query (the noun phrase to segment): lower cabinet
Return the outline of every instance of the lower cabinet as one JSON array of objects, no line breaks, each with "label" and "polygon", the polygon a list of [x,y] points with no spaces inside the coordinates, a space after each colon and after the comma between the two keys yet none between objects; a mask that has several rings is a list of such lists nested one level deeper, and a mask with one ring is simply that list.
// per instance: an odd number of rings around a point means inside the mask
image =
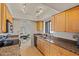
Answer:
[{"label": "lower cabinet", "polygon": [[63,48],[61,48],[61,56],[78,56],[78,55],[65,49]]},{"label": "lower cabinet", "polygon": [[60,47],[57,46],[53,44],[50,44],[50,53],[49,51],[50,54],[48,55],[53,56],[61,56],[61,54]]},{"label": "lower cabinet", "polygon": [[42,51],[42,54],[46,55],[44,56],[49,56],[49,42],[45,41],[46,40],[40,39],[38,37],[37,43],[37,47],[40,51],[41,53]]},{"label": "lower cabinet", "polygon": [[49,52],[50,48],[49,46],[49,42],[48,42],[44,40],[43,44],[44,44],[43,48],[44,47],[43,53],[45,56],[49,56]]},{"label": "lower cabinet", "polygon": [[41,44],[40,46],[41,42],[40,40],[37,40],[37,47],[40,51],[41,49],[40,50],[41,46]]},{"label": "lower cabinet", "polygon": [[50,56],[76,56],[78,55],[65,49],[54,44],[51,44],[50,47]]},{"label": "lower cabinet", "polygon": [[42,53],[46,56],[78,56],[78,55],[63,48],[57,45],[50,43],[47,41],[43,39],[39,38],[37,40],[37,47],[40,51]]}]

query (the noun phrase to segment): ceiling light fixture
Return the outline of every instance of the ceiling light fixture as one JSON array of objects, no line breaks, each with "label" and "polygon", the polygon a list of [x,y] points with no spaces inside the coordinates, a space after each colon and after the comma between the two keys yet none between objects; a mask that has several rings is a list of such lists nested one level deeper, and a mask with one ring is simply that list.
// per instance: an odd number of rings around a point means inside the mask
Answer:
[{"label": "ceiling light fixture", "polygon": [[41,9],[40,7],[36,12],[36,17],[38,17],[43,11],[42,7]]}]

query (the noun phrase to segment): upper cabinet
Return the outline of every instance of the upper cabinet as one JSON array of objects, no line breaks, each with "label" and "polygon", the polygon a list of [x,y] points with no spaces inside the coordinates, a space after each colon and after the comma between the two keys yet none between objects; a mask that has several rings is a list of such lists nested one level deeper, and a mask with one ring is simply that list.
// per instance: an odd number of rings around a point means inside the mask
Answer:
[{"label": "upper cabinet", "polygon": [[66,11],[66,32],[79,32],[79,6],[78,6],[76,7],[75,7],[71,9]]},{"label": "upper cabinet", "polygon": [[13,18],[7,7],[5,3],[0,3],[0,33],[4,33],[7,32],[7,28],[6,23],[7,25],[7,20],[11,23],[13,23]]},{"label": "upper cabinet", "polygon": [[52,28],[53,29],[55,29],[52,31],[59,32],[79,32],[79,6],[77,6],[75,7],[70,9],[62,12],[51,17],[55,17],[51,19],[51,20],[52,26],[51,24]]},{"label": "upper cabinet", "polygon": [[65,12],[61,12],[63,13],[60,13],[56,15],[55,16],[55,24],[54,28],[55,30],[53,31],[59,32],[63,32],[61,31],[65,32],[65,19],[66,21],[65,16]]},{"label": "upper cabinet", "polygon": [[44,26],[43,21],[36,21],[36,27],[38,32],[43,32],[43,28]]},{"label": "upper cabinet", "polygon": [[1,24],[2,22],[1,27],[2,32],[6,32],[6,6],[3,2],[1,5],[1,19],[2,21]]},{"label": "upper cabinet", "polygon": [[1,32],[1,3],[0,5],[0,34]]}]

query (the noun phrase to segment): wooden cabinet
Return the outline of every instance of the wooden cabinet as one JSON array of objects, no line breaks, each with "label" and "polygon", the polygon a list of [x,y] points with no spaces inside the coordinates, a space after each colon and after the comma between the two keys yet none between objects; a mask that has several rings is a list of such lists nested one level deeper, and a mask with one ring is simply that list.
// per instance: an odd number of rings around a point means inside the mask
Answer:
[{"label": "wooden cabinet", "polygon": [[48,42],[44,40],[44,41],[43,45],[44,44],[43,48],[44,46],[43,50],[44,48],[43,53],[45,56],[49,56],[49,52],[50,48],[49,46],[49,42]]},{"label": "wooden cabinet", "polygon": [[41,49],[41,42],[38,38],[37,43],[37,47],[40,51]]},{"label": "wooden cabinet", "polygon": [[6,32],[6,8],[4,3],[2,4],[1,5],[1,13],[2,11],[1,15],[2,25],[1,23],[2,28],[2,32]]},{"label": "wooden cabinet", "polygon": [[66,32],[79,32],[79,6],[75,7],[66,11]]},{"label": "wooden cabinet", "polygon": [[56,32],[79,32],[79,6],[77,6],[75,7],[60,13],[53,16],[52,17],[51,21],[52,25],[51,24],[52,28],[52,32],[54,30]]},{"label": "wooden cabinet", "polygon": [[1,2],[0,5],[0,34],[1,32],[1,20],[2,22],[1,17]]},{"label": "wooden cabinet", "polygon": [[66,21],[65,16],[65,12],[61,12],[63,13],[60,13],[56,15],[55,16],[55,20],[54,31],[59,32],[65,32],[65,19]]},{"label": "wooden cabinet", "polygon": [[37,43],[37,47],[45,56],[49,56],[49,42],[45,41],[46,40],[40,39],[38,37]]},{"label": "wooden cabinet", "polygon": [[57,46],[53,44],[50,44],[50,56],[61,56],[61,54],[60,47]]},{"label": "wooden cabinet", "polygon": [[13,22],[13,18],[8,9],[5,3],[0,3],[0,17],[1,15],[0,20],[0,33],[5,33],[7,30],[6,24],[6,20],[9,20],[12,24]]},{"label": "wooden cabinet", "polygon": [[50,43],[47,41],[41,38],[38,38],[37,41],[37,48],[46,56],[78,56],[78,55],[72,52],[61,47],[57,45]]},{"label": "wooden cabinet", "polygon": [[60,48],[61,54],[61,56],[78,56],[78,55],[65,49],[64,48]]},{"label": "wooden cabinet", "polygon": [[50,47],[50,56],[76,56],[78,55],[65,49],[54,44],[51,44]]},{"label": "wooden cabinet", "polygon": [[44,26],[43,21],[36,21],[36,27],[38,32],[43,32],[43,30]]}]

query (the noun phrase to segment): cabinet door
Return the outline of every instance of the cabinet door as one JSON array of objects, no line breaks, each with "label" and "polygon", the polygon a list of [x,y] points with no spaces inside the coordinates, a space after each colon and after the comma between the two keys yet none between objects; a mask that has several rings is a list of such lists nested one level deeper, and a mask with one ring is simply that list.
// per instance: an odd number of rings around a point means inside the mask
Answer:
[{"label": "cabinet door", "polygon": [[56,15],[55,16],[55,30],[53,31],[60,32],[65,32],[65,19],[66,21],[65,16],[65,12],[61,12],[63,13],[60,13]]},{"label": "cabinet door", "polygon": [[49,46],[49,42],[44,40],[44,47],[43,45],[44,49],[43,53],[45,56],[49,56],[49,48],[50,50]]},{"label": "cabinet door", "polygon": [[37,47],[45,56],[49,56],[49,42],[48,42],[43,39],[37,39]]},{"label": "cabinet door", "polygon": [[41,42],[38,38],[37,43],[37,47],[40,51],[41,49]]},{"label": "cabinet door", "polygon": [[55,17],[53,15],[51,18],[51,31],[54,31],[55,29]]},{"label": "cabinet door", "polygon": [[67,11],[66,12],[66,31],[69,32],[79,32],[79,6],[75,7]]},{"label": "cabinet door", "polygon": [[43,30],[43,25],[44,27],[43,22],[44,21],[37,21],[36,24],[37,31],[42,32]]},{"label": "cabinet door", "polygon": [[2,26],[1,21],[1,2],[0,5],[0,34],[1,32],[1,24]]},{"label": "cabinet door", "polygon": [[50,44],[50,56],[61,56],[61,54],[60,47],[57,46],[53,44]]},{"label": "cabinet door", "polygon": [[2,11],[1,15],[2,25],[1,29],[2,27],[2,32],[6,32],[6,8],[4,3],[2,4],[1,5],[1,13]]}]

